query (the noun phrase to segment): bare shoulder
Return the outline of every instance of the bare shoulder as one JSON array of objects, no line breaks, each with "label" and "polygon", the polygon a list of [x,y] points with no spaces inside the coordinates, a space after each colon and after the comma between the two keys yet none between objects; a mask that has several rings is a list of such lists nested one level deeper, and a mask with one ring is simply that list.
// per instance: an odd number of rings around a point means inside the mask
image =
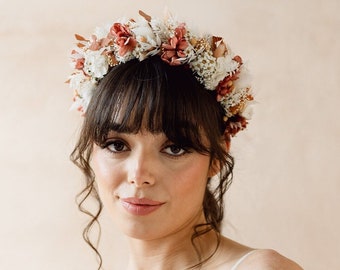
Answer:
[{"label": "bare shoulder", "polygon": [[238,270],[244,270],[248,269],[257,270],[303,270],[299,265],[275,251],[270,249],[266,249],[262,250],[257,250],[250,255],[238,268]]}]

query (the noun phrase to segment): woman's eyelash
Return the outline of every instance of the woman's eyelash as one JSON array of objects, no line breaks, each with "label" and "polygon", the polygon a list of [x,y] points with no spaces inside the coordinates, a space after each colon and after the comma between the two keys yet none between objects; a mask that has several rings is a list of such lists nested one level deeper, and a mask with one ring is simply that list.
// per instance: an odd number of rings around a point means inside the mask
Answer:
[{"label": "woman's eyelash", "polygon": [[[170,157],[174,158],[178,158],[187,154],[193,152],[192,148],[187,146],[182,146],[178,144],[173,143],[169,141],[164,144],[160,151]],[[122,139],[118,139],[111,138],[99,145],[101,148],[106,150],[111,153],[117,154],[125,152],[129,150],[129,145]]]},{"label": "woman's eyelash", "polygon": [[168,155],[174,157],[179,157],[192,152],[189,147],[186,147],[170,143],[163,148],[163,152]]},{"label": "woman's eyelash", "polygon": [[124,152],[128,150],[128,146],[127,145],[123,140],[119,139],[115,139],[113,140],[109,140],[104,143],[101,147],[113,153],[117,153]]}]

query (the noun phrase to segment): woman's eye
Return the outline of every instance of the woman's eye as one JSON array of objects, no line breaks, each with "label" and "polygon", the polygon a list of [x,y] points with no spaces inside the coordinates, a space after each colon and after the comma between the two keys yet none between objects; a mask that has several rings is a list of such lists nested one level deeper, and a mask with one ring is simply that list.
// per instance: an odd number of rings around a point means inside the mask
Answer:
[{"label": "woman's eye", "polygon": [[187,153],[187,151],[181,147],[180,147],[176,145],[170,145],[166,147],[165,147],[163,151],[167,154],[170,155],[175,156],[179,156]]},{"label": "woman's eye", "polygon": [[127,150],[128,150],[128,149],[126,145],[123,141],[117,140],[116,141],[112,141],[107,143],[106,146],[107,149],[112,152],[116,153],[123,152]]}]

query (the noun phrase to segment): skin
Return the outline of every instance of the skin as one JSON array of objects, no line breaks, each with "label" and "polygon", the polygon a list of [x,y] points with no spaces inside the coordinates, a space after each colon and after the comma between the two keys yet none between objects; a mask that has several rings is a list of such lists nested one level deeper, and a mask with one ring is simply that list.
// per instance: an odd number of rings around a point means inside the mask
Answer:
[{"label": "skin", "polygon": [[[184,269],[197,263],[197,256],[191,243],[192,227],[205,222],[202,206],[204,193],[208,178],[217,172],[210,167],[210,157],[196,152],[191,149],[183,149],[169,141],[164,134],[152,134],[148,132],[140,132],[136,134],[110,132],[104,146],[94,145],[91,162],[91,166],[95,174],[98,191],[103,203],[113,220],[119,228],[128,238],[130,256],[127,270],[146,269]],[[243,269],[262,270],[270,269],[295,270],[301,269],[297,265],[273,251],[263,251],[259,250],[251,255],[237,269]],[[222,237],[220,246],[213,258],[200,269],[230,269],[241,256],[252,249]],[[122,199],[129,197],[146,198],[162,203],[158,209],[147,215],[137,215],[129,213],[122,205]],[[216,244],[216,235],[212,232],[204,235],[196,240],[203,258],[207,258],[214,251]]]}]

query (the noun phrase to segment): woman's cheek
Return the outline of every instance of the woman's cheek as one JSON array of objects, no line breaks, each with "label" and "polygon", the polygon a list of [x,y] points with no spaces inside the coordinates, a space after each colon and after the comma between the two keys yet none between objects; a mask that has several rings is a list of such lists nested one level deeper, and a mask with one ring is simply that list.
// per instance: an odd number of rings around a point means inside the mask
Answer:
[{"label": "woman's cheek", "polygon": [[172,170],[173,176],[175,182],[175,187],[179,189],[177,192],[187,194],[185,195],[191,194],[193,190],[198,191],[205,190],[205,188],[208,176],[209,164],[209,159],[201,156],[199,159],[190,160],[186,163],[182,164],[181,168],[177,168]]},{"label": "woman's cheek", "polygon": [[97,150],[94,154],[93,156],[92,163],[92,168],[94,172],[96,181],[99,186],[99,188],[102,186],[106,188],[109,188],[114,186],[117,180],[116,178],[119,178],[119,174],[121,174],[121,170],[114,161],[107,158],[105,153],[101,153],[104,151]]}]

